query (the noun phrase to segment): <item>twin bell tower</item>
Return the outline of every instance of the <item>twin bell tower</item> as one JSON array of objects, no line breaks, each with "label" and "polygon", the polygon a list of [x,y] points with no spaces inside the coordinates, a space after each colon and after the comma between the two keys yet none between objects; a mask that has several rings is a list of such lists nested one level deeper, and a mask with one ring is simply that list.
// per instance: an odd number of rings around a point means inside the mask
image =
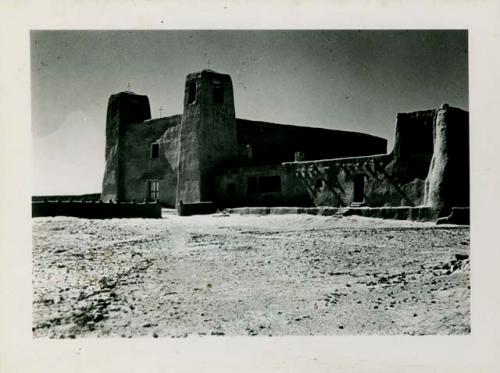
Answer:
[{"label": "twin bell tower", "polygon": [[[101,198],[121,202],[128,200],[134,195],[145,195],[144,185],[155,185],[149,179],[156,179],[165,195],[175,196],[176,204],[194,204],[202,202],[214,202],[214,177],[218,169],[231,165],[237,154],[236,123],[232,82],[230,76],[205,69],[199,72],[188,74],[185,85],[184,108],[178,138],[170,140],[180,142],[172,146],[180,150],[174,164],[165,164],[165,170],[160,169],[163,164],[147,157],[149,145],[158,141],[167,127],[162,126],[161,118],[150,122],[151,114],[148,97],[128,91],[118,93],[111,96],[108,103],[106,127],[106,167]],[[170,171],[177,172],[170,177],[177,179],[177,183],[164,183],[165,175]],[[146,143],[142,144],[136,133],[148,133]],[[148,129],[137,131],[136,126],[148,126]],[[141,147],[145,148],[144,152],[132,153]]]},{"label": "twin bell tower", "polygon": [[180,149],[177,176],[177,203],[193,203],[213,201],[214,176],[217,170],[231,164],[237,156],[237,143],[236,124],[233,89],[231,78],[228,74],[220,74],[210,70],[188,74],[185,85],[184,106],[180,132]]}]

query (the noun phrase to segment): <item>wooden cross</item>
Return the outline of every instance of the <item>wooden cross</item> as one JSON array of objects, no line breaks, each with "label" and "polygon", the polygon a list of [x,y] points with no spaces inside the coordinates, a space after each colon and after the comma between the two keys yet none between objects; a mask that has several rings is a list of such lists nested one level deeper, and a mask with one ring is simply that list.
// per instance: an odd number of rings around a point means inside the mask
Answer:
[{"label": "wooden cross", "polygon": [[132,84],[128,83],[127,88],[128,91],[130,91],[131,87],[131,85]]},{"label": "wooden cross", "polygon": [[161,117],[163,109],[162,106],[160,106],[159,111],[159,117]]}]

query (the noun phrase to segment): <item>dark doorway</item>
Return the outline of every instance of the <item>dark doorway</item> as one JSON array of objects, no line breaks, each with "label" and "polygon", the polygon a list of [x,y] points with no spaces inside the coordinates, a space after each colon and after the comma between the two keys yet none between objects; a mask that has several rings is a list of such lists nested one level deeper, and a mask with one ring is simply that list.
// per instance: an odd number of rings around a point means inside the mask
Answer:
[{"label": "dark doorway", "polygon": [[354,180],[354,202],[363,202],[364,200],[364,194],[365,182],[364,175],[362,174],[356,174]]}]

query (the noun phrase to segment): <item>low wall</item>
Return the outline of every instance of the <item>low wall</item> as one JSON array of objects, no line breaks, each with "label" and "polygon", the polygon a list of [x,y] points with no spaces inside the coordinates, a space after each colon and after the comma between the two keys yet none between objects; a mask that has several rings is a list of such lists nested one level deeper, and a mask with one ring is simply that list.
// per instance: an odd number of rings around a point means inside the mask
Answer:
[{"label": "low wall", "polygon": [[323,206],[321,207],[312,207],[308,208],[298,207],[253,207],[235,208],[227,209],[228,213],[261,215],[272,214],[278,215],[285,214],[304,214],[324,216],[331,216],[339,213],[339,216],[346,216],[355,215],[367,217],[386,219],[426,221],[433,221],[437,219],[437,211],[428,207],[388,207],[372,208],[368,207],[352,208],[339,208]]},{"label": "low wall", "polygon": [[371,208],[367,207],[353,208],[349,208],[344,215],[357,215],[367,217],[386,219],[403,220],[428,221],[433,221],[437,219],[437,211],[429,207],[411,207],[401,206],[399,207],[387,207]]},{"label": "low wall", "polygon": [[32,202],[32,217],[61,216],[70,216],[75,217],[96,219],[113,218],[161,218],[161,205],[158,203],[106,203],[98,201],[43,201],[41,202]]},{"label": "low wall", "polygon": [[230,213],[241,214],[247,214],[264,215],[271,214],[275,215],[294,214],[305,214],[314,215],[329,216],[334,215],[340,210],[339,208],[324,206],[326,207],[250,207],[232,208],[225,210]]},{"label": "low wall", "polygon": [[32,202],[55,201],[69,201],[73,200],[80,201],[99,201],[101,194],[99,193],[90,193],[92,194],[69,195],[50,195],[36,196],[32,196]]},{"label": "low wall", "polygon": [[216,205],[212,202],[198,202],[200,203],[179,204],[177,207],[177,211],[179,216],[186,216],[204,214],[211,214],[216,212]]},{"label": "low wall", "polygon": [[436,222],[436,224],[449,224],[466,225],[470,225],[470,208],[464,207],[453,207],[449,216],[439,218]]}]

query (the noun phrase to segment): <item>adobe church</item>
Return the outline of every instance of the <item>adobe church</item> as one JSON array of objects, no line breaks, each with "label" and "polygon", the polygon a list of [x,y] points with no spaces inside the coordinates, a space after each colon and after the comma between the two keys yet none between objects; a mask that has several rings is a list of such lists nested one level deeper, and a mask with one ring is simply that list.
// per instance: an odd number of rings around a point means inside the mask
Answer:
[{"label": "adobe church", "polygon": [[437,109],[398,114],[396,124],[396,137],[393,151],[387,155],[387,141],[383,138],[361,133],[247,120],[236,117],[232,82],[230,75],[204,70],[186,76],[183,114],[152,119],[148,97],[127,91],[114,94],[109,99],[106,124],[106,164],[101,197],[103,201],[158,200],[164,206],[210,202],[219,208],[242,206],[361,206],[376,207],[399,206],[430,206],[441,216],[453,207],[469,207],[469,125],[468,112],[445,105]]}]

